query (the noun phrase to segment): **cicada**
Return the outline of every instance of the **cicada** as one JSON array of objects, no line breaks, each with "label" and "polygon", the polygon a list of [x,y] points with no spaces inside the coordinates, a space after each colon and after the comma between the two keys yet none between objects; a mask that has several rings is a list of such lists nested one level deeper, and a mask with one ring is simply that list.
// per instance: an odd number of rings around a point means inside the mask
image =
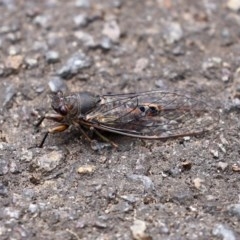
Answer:
[{"label": "cicada", "polygon": [[214,129],[218,122],[219,116],[217,111],[200,99],[187,94],[183,94],[179,92],[159,91],[150,91],[138,93],[97,95],[89,92],[78,92],[65,95],[59,90],[52,98],[51,106],[55,113],[48,113],[39,121],[38,126],[45,118],[59,123],[58,125],[48,130],[45,135],[40,145],[42,147],[49,133],[53,133],[65,131],[71,125],[76,126],[87,139],[91,141],[85,130],[91,129],[104,140],[109,142],[116,147],[117,145],[106,138],[101,132],[105,131],[130,137],[143,139],[156,140],[196,135],[204,133]]}]

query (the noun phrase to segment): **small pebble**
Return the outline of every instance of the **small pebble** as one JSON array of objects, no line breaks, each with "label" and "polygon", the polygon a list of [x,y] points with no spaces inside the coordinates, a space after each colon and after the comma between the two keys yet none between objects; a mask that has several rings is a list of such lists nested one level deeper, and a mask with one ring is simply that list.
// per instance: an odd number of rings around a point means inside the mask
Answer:
[{"label": "small pebble", "polygon": [[231,70],[227,68],[222,68],[221,71],[221,80],[224,82],[228,82],[232,80],[233,79],[233,75]]},{"label": "small pebble", "polygon": [[26,66],[28,69],[32,69],[38,67],[38,60],[33,58],[25,58],[24,63],[25,61]]},{"label": "small pebble", "polygon": [[238,0],[228,0],[226,4],[227,7],[231,10],[235,11],[239,11],[240,9],[240,1]]},{"label": "small pebble", "polygon": [[33,86],[34,91],[37,93],[41,93],[45,91],[45,87],[42,83],[38,83],[40,84],[35,84],[37,85]]},{"label": "small pebble", "polygon": [[49,51],[45,54],[45,58],[47,62],[47,63],[51,64],[59,62],[60,58],[59,57],[59,53],[55,51]]},{"label": "small pebble", "polygon": [[82,52],[77,52],[70,58],[69,58],[67,62],[61,69],[57,71],[58,75],[62,77],[63,78],[68,79],[77,74],[83,69],[85,68],[89,68],[92,64],[92,59]]},{"label": "small pebble", "polygon": [[127,179],[130,179],[134,181],[138,181],[142,182],[142,183],[144,186],[145,191],[151,191],[155,190],[155,188],[154,184],[151,179],[147,176],[143,175],[131,174],[126,176],[129,178]]},{"label": "small pebble", "polygon": [[159,79],[155,81],[155,86],[158,88],[164,89],[166,87],[164,82],[166,81],[163,79]]},{"label": "small pebble", "polygon": [[9,171],[8,161],[3,159],[0,159],[0,176],[6,175]]},{"label": "small pebble", "polygon": [[213,235],[216,236],[221,237],[221,239],[226,240],[236,240],[234,233],[232,230],[230,230],[228,226],[222,224],[219,224],[215,225],[212,231]]},{"label": "small pebble", "polygon": [[193,179],[193,182],[196,189],[200,189],[202,185],[202,184],[204,181],[204,180],[200,178],[197,178]]},{"label": "small pebble", "polygon": [[101,229],[107,228],[107,224],[101,221],[97,220],[96,220],[93,225],[95,227]]},{"label": "small pebble", "polygon": [[235,172],[240,172],[240,165],[236,164],[233,164],[232,166],[232,170]]},{"label": "small pebble", "polygon": [[3,208],[3,209],[5,217],[17,219],[19,219],[21,215],[21,211],[16,209],[12,207],[7,207]]},{"label": "small pebble", "polygon": [[229,166],[228,163],[224,162],[218,162],[217,167],[219,169],[223,171],[225,171],[228,167]]},{"label": "small pebble", "polygon": [[166,223],[160,223],[159,230],[160,233],[163,234],[169,234],[170,231]]},{"label": "small pebble", "polygon": [[16,31],[18,32],[12,32],[7,34],[6,37],[6,38],[10,43],[15,44],[18,42],[20,42],[22,39],[22,35],[20,31]]},{"label": "small pebble", "polygon": [[91,143],[91,149],[95,151],[100,151],[106,148],[112,147],[111,146],[111,144],[110,143],[102,142],[96,140],[92,140]]},{"label": "small pebble", "polygon": [[149,63],[149,60],[146,58],[141,58],[137,60],[134,71],[136,73],[140,73],[144,71],[147,67]]},{"label": "small pebble", "polygon": [[0,34],[5,34],[11,32],[15,32],[19,30],[20,30],[20,26],[17,24],[13,24],[11,25],[4,25],[0,27]]},{"label": "small pebble", "polygon": [[48,83],[48,85],[51,91],[54,92],[63,91],[61,92],[66,92],[68,88],[66,84],[61,78],[57,77],[53,77]]},{"label": "small pebble", "polygon": [[20,154],[20,161],[26,162],[28,163],[32,161],[33,159],[33,152],[27,149],[23,148]]},{"label": "small pebble", "polygon": [[77,169],[77,172],[80,174],[91,174],[95,172],[96,168],[95,166],[91,165],[84,165],[86,166],[82,166]]},{"label": "small pebble", "polygon": [[122,7],[123,3],[123,0],[113,0],[113,3],[112,3],[115,8],[118,8]]},{"label": "small pebble", "polygon": [[49,21],[48,17],[43,15],[38,15],[34,18],[33,23],[40,27],[47,29],[50,27],[50,22],[52,21]]},{"label": "small pebble", "polygon": [[3,97],[4,97],[2,102],[2,106],[5,107],[10,103],[16,93],[16,90],[14,86],[12,85],[14,84],[10,84],[6,86],[4,90]]},{"label": "small pebble", "polygon": [[37,51],[35,52],[43,51],[47,51],[48,49],[48,44],[47,46],[46,42],[35,41],[32,46],[32,50]]},{"label": "small pebble", "polygon": [[146,222],[138,219],[135,219],[132,226],[130,226],[130,229],[132,233],[133,237],[133,239],[138,240],[151,239],[150,236],[148,236],[145,232],[147,227],[146,226]]},{"label": "small pebble", "polygon": [[183,187],[178,187],[176,190],[175,189],[171,195],[172,200],[177,202],[181,204],[186,204],[187,202],[191,202],[193,199],[194,198],[193,193],[191,190],[186,188],[187,187],[181,188]]},{"label": "small pebble", "polygon": [[12,56],[17,55],[19,55],[21,52],[21,50],[19,46],[10,46],[8,50],[8,54]]},{"label": "small pebble", "polygon": [[164,28],[164,32],[163,33],[165,41],[169,44],[172,44],[179,41],[183,38],[183,30],[181,26],[178,22],[169,22],[169,21],[165,24]]},{"label": "small pebble", "polygon": [[48,172],[51,171],[61,164],[65,157],[62,151],[54,151],[47,153],[37,158],[36,163],[39,168]]},{"label": "small pebble", "polygon": [[85,32],[81,31],[76,31],[74,34],[74,35],[78,40],[82,42],[84,46],[91,48],[96,46],[96,44],[94,40],[93,36]]},{"label": "small pebble", "polygon": [[214,149],[210,150],[210,151],[214,158],[219,158],[219,152],[216,150],[212,150]]},{"label": "small pebble", "polygon": [[20,173],[20,168],[18,164],[16,162],[12,161],[11,160],[9,168],[10,172],[14,174],[19,173]]},{"label": "small pebble", "polygon": [[190,141],[191,139],[191,137],[189,136],[185,136],[183,137],[184,141]]},{"label": "small pebble", "polygon": [[240,203],[236,203],[238,204],[230,204],[227,208],[228,212],[233,215],[238,217],[239,221],[240,219]]},{"label": "small pebble", "polygon": [[121,34],[121,31],[119,26],[115,20],[110,20],[106,22],[105,21],[104,27],[102,33],[104,35],[108,37],[114,42],[118,42],[119,39]]},{"label": "small pebble", "polygon": [[123,195],[119,197],[126,201],[133,204],[134,203],[136,203],[137,199],[138,198],[134,195]]},{"label": "small pebble", "polygon": [[221,32],[221,36],[220,34],[221,40],[221,45],[224,46],[231,46],[235,42],[234,38],[230,32],[228,28],[223,28]]},{"label": "small pebble", "polygon": [[19,55],[14,55],[16,56],[11,56],[7,57],[5,64],[5,66],[6,68],[11,70],[15,72],[16,71],[18,71],[21,66],[23,62],[23,56]]},{"label": "small pebble", "polygon": [[86,14],[80,14],[76,16],[73,18],[74,23],[76,27],[86,27],[88,23],[88,19]]},{"label": "small pebble", "polygon": [[100,47],[105,50],[110,50],[111,49],[113,44],[112,43],[111,39],[107,37],[103,37],[100,42]]},{"label": "small pebble", "polygon": [[123,201],[118,202],[117,204],[111,205],[111,206],[109,209],[108,208],[106,213],[116,212],[125,213],[129,212],[133,210],[133,206],[128,203],[129,202]]},{"label": "small pebble", "polygon": [[75,6],[78,7],[82,7],[86,8],[90,7],[90,3],[89,0],[76,0],[75,2]]},{"label": "small pebble", "polygon": [[39,208],[37,204],[31,203],[29,206],[28,211],[33,214],[37,213],[39,210]]},{"label": "small pebble", "polygon": [[6,197],[8,193],[8,189],[6,185],[4,183],[0,182],[0,196],[5,197]]},{"label": "small pebble", "polygon": [[34,189],[30,188],[26,188],[22,190],[22,194],[23,198],[29,201],[31,201],[36,197],[36,193]]},{"label": "small pebble", "polygon": [[179,45],[175,47],[175,49],[174,47],[172,51],[173,55],[178,56],[183,56],[185,54],[185,50],[183,46]]}]

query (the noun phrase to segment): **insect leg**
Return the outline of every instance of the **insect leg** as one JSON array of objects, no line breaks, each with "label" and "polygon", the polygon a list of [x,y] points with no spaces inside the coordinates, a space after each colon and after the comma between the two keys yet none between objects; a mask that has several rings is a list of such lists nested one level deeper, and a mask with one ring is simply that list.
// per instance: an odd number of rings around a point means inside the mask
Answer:
[{"label": "insect leg", "polygon": [[87,140],[87,141],[91,142],[92,140],[83,129],[81,126],[78,126],[78,128],[82,134]]},{"label": "insect leg", "polygon": [[90,127],[90,130],[94,131],[94,133],[95,133],[104,141],[111,144],[113,147],[118,148],[118,145],[104,136],[97,130],[93,127]]},{"label": "insect leg", "polygon": [[45,134],[39,146],[39,148],[42,148],[45,141],[49,133],[55,133],[65,131],[69,126],[65,124],[61,124],[61,125],[55,127],[48,130]]},{"label": "insect leg", "polygon": [[42,148],[45,141],[49,133],[50,132],[46,132],[43,138],[42,139],[41,143],[37,146],[40,148]]},{"label": "insect leg", "polygon": [[46,115],[40,118],[40,119],[35,126],[38,127],[40,126],[42,122],[46,119],[55,121],[56,122],[61,122],[64,118],[62,115],[58,114],[46,114]]},{"label": "insect leg", "polygon": [[38,122],[36,123],[35,127],[39,127],[44,120],[45,118],[45,116],[42,116]]}]

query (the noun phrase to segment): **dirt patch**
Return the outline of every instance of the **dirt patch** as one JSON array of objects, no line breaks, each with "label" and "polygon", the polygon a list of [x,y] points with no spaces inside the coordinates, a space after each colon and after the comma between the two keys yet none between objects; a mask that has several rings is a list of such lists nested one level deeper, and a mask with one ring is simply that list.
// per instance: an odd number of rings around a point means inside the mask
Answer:
[{"label": "dirt patch", "polygon": [[[0,1],[0,196],[0,239],[191,239],[240,239],[239,223],[240,215],[239,190],[240,170],[239,151],[239,51],[239,8],[236,1],[161,1],[152,0],[144,1],[90,1],[86,0],[62,1]],[[43,148],[36,148],[44,133],[51,124],[45,120],[37,130],[34,126],[42,115],[50,110],[50,93],[58,90],[67,91],[89,91],[97,94],[138,92],[158,89],[169,91],[179,90],[200,97],[221,115],[217,129],[202,136],[176,139],[168,141],[144,141],[107,133],[108,137],[119,144],[118,150],[97,142],[98,151],[82,137],[76,129],[48,136]]]}]

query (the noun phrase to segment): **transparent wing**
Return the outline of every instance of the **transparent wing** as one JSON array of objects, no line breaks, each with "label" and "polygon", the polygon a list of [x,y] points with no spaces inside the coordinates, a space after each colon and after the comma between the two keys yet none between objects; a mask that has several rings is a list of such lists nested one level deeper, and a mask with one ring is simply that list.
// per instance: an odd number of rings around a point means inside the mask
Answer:
[{"label": "transparent wing", "polygon": [[158,139],[175,137],[193,135],[199,134],[213,129],[218,124],[219,118],[218,112],[199,99],[183,94],[176,92],[156,91],[126,94],[110,95],[103,95],[99,104],[94,110],[87,114],[86,121],[92,124],[96,128],[128,136],[149,139]]}]

